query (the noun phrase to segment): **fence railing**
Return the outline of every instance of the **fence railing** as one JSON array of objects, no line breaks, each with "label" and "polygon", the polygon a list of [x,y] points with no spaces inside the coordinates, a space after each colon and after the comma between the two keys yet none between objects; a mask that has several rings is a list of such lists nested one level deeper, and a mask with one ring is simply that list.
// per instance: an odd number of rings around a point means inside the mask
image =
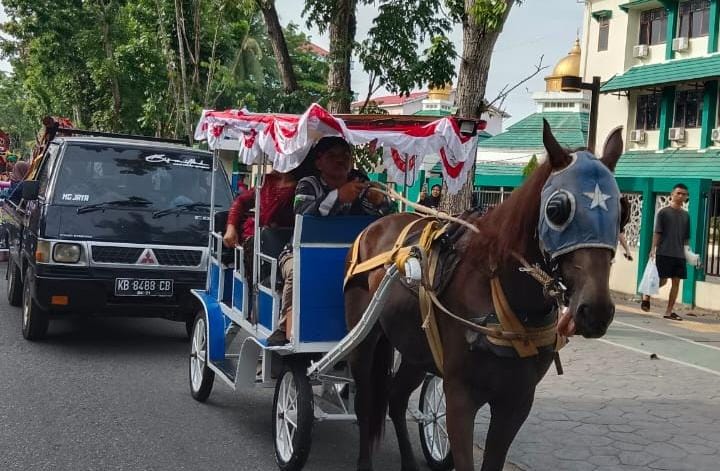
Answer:
[{"label": "fence railing", "polygon": [[707,245],[705,253],[705,260],[704,262],[706,275],[711,276],[720,276],[720,186],[714,186],[708,194],[707,205]]},{"label": "fence railing", "polygon": [[473,191],[473,205],[481,209],[483,213],[487,212],[490,209],[503,202],[511,194],[511,189],[507,189],[503,187],[475,187]]}]

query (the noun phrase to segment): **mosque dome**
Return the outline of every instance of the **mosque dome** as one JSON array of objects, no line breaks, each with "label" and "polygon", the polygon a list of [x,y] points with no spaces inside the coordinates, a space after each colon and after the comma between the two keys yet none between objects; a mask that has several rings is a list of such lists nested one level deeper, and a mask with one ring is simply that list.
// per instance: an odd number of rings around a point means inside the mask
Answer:
[{"label": "mosque dome", "polygon": [[574,44],[569,53],[557,63],[551,75],[545,78],[546,84],[546,91],[561,91],[561,81],[563,77],[572,76],[576,77],[580,75],[580,71],[581,49],[579,39],[576,39]]},{"label": "mosque dome", "polygon": [[428,92],[428,99],[431,100],[449,101],[452,91],[452,82],[446,84],[441,88],[429,87]]}]

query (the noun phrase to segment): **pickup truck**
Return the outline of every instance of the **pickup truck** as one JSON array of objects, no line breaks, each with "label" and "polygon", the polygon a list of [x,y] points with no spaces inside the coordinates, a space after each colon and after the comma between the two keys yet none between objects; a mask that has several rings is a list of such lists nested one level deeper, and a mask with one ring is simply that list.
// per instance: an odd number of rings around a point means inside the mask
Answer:
[{"label": "pickup truck", "polygon": [[[3,203],[9,249],[7,293],[9,304],[22,307],[22,334],[28,341],[45,337],[50,319],[74,316],[116,316],[161,317],[191,324],[198,305],[189,290],[205,287],[208,255],[209,210],[212,203],[220,211],[229,209],[233,195],[221,165],[213,174],[213,157],[210,153],[164,142],[112,137],[73,136],[57,137],[49,142],[30,180],[22,182],[19,204],[8,200]],[[212,174],[215,178],[215,199],[211,202]]]}]

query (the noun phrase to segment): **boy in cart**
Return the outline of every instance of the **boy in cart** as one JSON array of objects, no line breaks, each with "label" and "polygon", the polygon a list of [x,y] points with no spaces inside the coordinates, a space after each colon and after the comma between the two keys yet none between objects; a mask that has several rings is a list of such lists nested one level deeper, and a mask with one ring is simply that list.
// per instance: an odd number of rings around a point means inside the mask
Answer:
[{"label": "boy in cart", "polygon": [[[392,211],[390,200],[381,193],[369,191],[371,185],[365,173],[353,169],[351,148],[347,141],[339,137],[325,137],[317,143],[308,156],[308,160],[312,160],[319,174],[303,178],[298,183],[295,191],[294,206],[295,214],[319,216],[356,215],[373,215],[382,216],[388,214]],[[283,280],[282,306],[278,329],[267,338],[267,346],[280,346],[289,343],[291,328],[293,269],[293,258],[292,247],[287,246],[278,258],[278,263]]]}]

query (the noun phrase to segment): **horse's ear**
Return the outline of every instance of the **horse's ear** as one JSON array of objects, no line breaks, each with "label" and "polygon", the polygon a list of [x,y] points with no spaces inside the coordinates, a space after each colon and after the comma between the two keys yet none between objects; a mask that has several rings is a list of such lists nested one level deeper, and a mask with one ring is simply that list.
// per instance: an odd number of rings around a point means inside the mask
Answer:
[{"label": "horse's ear", "polygon": [[543,143],[548,155],[548,158],[553,169],[558,170],[563,168],[570,164],[571,160],[572,160],[570,156],[566,151],[557,141],[552,133],[549,123],[543,118]]},{"label": "horse's ear", "polygon": [[602,156],[600,160],[603,162],[610,171],[614,172],[617,163],[622,153],[624,144],[622,138],[622,127],[619,127],[612,131],[607,139],[604,146]]}]

